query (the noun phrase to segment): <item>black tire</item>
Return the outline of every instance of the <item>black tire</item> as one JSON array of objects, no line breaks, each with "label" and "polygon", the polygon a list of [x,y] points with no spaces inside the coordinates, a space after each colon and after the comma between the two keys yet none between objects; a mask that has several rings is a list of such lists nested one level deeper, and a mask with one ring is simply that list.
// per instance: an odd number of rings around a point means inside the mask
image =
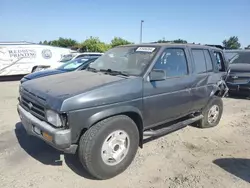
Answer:
[{"label": "black tire", "polygon": [[[223,111],[223,102],[221,98],[216,96],[213,96],[208,103],[206,107],[202,110],[202,114],[204,117],[204,118],[197,122],[197,126],[200,128],[209,128],[217,126],[219,124]],[[214,122],[210,122],[208,121],[209,111],[215,104],[218,107],[219,111],[218,117],[217,118]]]},{"label": "black tire", "polygon": [[[132,119],[127,116],[123,115],[117,115],[119,116],[114,116],[103,120],[99,122],[86,131],[81,137],[79,143],[79,148],[78,152],[79,158],[84,168],[94,177],[102,180],[112,178],[126,170],[133,160],[136,154],[139,144],[139,132],[137,127],[135,123]],[[127,153],[121,162],[113,166],[109,166],[103,161],[101,153],[102,153],[101,149],[104,142],[108,135],[117,130],[121,130],[127,133],[129,138],[130,142],[129,148]]]}]

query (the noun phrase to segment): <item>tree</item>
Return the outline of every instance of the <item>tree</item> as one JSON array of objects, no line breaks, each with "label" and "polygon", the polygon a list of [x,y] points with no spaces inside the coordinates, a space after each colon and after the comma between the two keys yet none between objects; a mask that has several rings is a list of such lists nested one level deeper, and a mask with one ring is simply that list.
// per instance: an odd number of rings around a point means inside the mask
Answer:
[{"label": "tree", "polygon": [[46,39],[43,43],[43,44],[48,45],[48,43]]},{"label": "tree", "polygon": [[66,48],[74,46],[78,44],[77,41],[69,38],[64,38],[60,37],[59,39],[50,41],[45,40],[44,42],[40,42],[39,44],[43,44],[48,45],[62,47],[66,47]]},{"label": "tree", "polygon": [[175,43],[180,43],[184,44],[188,42],[187,41],[182,39],[178,39],[170,41],[169,40],[165,40],[165,38],[162,39],[157,41],[157,43],[172,43],[170,42]]},{"label": "tree", "polygon": [[178,43],[185,44],[187,43],[187,41],[182,39],[176,39],[178,40],[173,40],[174,43]]},{"label": "tree", "polygon": [[250,45],[249,45],[244,49],[250,49]]},{"label": "tree", "polygon": [[59,39],[51,41],[48,42],[49,45],[61,47],[66,47],[66,48],[74,46],[77,44],[77,41],[69,38],[64,38],[60,37]]},{"label": "tree", "polygon": [[225,40],[222,42],[224,47],[226,48],[224,49],[239,49],[241,47],[241,43],[240,45],[239,40],[237,36],[233,36],[231,37],[227,40]]},{"label": "tree", "polygon": [[170,41],[165,40],[164,36],[163,39],[158,40],[157,43],[169,43]]},{"label": "tree", "polygon": [[112,48],[118,46],[123,45],[132,44],[132,43],[126,40],[119,37],[115,37],[111,40],[111,44],[110,44]]},{"label": "tree", "polygon": [[84,48],[88,51],[95,52],[103,52],[107,51],[110,47],[110,45],[106,44],[103,42],[102,43],[98,37],[92,37],[91,35],[91,37],[87,39],[80,45],[82,49],[83,48]]}]

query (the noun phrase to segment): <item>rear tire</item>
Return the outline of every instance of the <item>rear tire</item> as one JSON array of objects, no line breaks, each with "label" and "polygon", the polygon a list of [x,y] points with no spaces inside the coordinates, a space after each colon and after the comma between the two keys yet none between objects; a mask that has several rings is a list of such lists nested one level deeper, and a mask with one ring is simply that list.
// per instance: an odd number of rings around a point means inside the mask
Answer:
[{"label": "rear tire", "polygon": [[197,122],[197,126],[200,128],[208,128],[217,126],[219,124],[223,111],[223,102],[221,98],[216,96],[213,96],[208,103],[206,107],[202,110],[202,115],[205,117]]},{"label": "rear tire", "polygon": [[103,179],[101,180],[112,178],[126,170],[133,160],[136,154],[139,144],[139,132],[137,127],[135,123],[132,119],[127,116],[123,115],[118,115],[103,120],[94,125],[81,136],[79,144],[79,148],[78,152],[79,158],[82,164],[87,171],[93,176],[98,179]]}]

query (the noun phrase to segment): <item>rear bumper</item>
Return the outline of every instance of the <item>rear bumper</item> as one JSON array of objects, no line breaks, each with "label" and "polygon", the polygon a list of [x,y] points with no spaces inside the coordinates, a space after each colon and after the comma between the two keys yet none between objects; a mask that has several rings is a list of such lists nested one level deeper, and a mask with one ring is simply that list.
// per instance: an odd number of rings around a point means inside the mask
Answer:
[{"label": "rear bumper", "polygon": [[227,83],[227,85],[229,89],[229,95],[230,93],[233,94],[243,95],[246,96],[250,96],[250,84],[235,84]]},{"label": "rear bumper", "polygon": [[36,137],[43,140],[47,143],[53,147],[66,153],[75,153],[77,149],[77,145],[73,144],[71,144],[71,130],[69,129],[57,129],[52,127],[52,126],[45,122],[40,120],[28,112],[23,108],[19,105],[18,104],[17,110],[22,123],[27,133],[28,134]]}]

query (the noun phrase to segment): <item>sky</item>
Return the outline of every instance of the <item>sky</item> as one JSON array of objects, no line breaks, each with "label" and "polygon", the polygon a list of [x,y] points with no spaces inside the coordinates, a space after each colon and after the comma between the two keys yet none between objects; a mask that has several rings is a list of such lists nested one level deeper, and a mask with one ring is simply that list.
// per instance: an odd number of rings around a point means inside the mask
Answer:
[{"label": "sky", "polygon": [[113,37],[117,36],[136,43],[140,42],[140,21],[144,20],[142,33],[142,38],[143,42],[153,42],[163,38],[167,40],[172,40],[180,38],[192,42],[204,44],[221,44],[223,40],[233,36],[238,36],[243,47],[250,45],[250,0],[166,0],[0,0],[0,41],[20,41],[37,42],[47,40],[53,40],[60,37],[71,38],[81,42],[91,36],[98,37],[105,42],[110,42]]}]

